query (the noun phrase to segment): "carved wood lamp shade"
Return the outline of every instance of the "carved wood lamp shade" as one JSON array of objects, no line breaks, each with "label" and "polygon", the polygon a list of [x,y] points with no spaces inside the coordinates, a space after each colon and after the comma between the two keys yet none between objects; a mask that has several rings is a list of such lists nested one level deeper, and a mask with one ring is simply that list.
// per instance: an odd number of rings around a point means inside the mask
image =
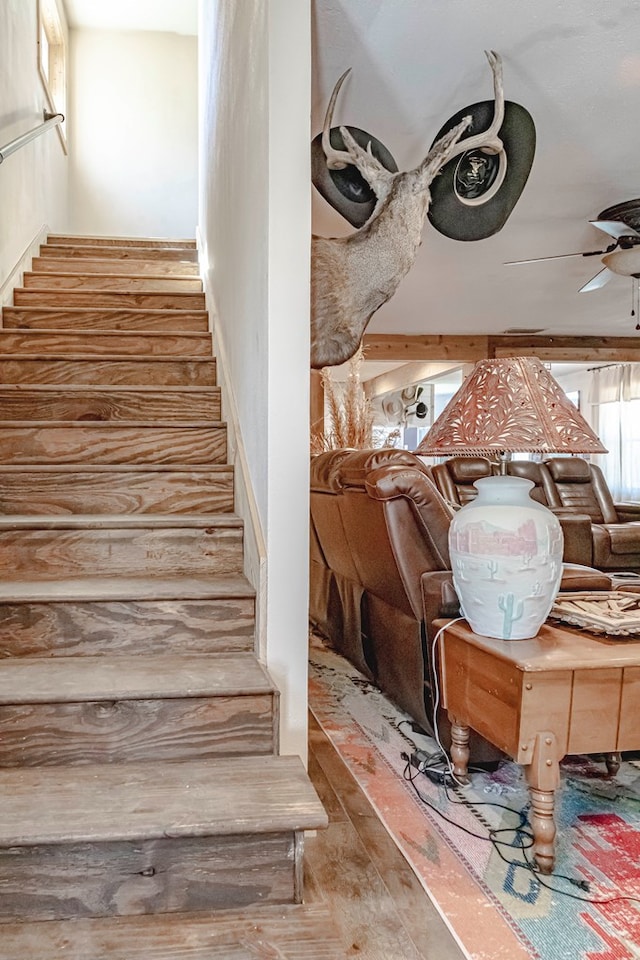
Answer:
[{"label": "carved wood lamp shade", "polygon": [[479,361],[424,438],[415,452],[420,455],[447,456],[483,455],[491,457],[516,452],[561,453],[607,453],[606,449],[572,402],[566,396],[557,382],[536,357],[493,359]]}]

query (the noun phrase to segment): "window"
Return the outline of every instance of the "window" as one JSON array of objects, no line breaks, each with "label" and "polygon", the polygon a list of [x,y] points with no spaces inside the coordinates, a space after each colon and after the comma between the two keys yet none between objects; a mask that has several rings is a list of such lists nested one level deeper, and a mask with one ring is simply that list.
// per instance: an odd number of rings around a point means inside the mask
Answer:
[{"label": "window", "polygon": [[[66,48],[64,31],[57,0],[38,0],[38,64],[40,74],[47,98],[49,110],[53,113],[63,113],[66,117]],[[65,122],[56,126],[66,153]]]}]

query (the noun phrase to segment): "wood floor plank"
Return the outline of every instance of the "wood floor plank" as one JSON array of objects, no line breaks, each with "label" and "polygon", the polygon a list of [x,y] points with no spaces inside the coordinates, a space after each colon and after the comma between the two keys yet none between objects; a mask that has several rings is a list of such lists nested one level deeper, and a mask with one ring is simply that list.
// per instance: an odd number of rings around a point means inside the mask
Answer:
[{"label": "wood floor plank", "polygon": [[68,960],[249,960],[285,958],[289,960],[346,960],[346,949],[336,933],[332,918],[323,903],[301,905],[253,906],[249,912],[225,911],[217,915],[175,914],[164,918],[150,916],[23,925],[15,924],[2,926],[1,960],[55,960],[63,956]]},{"label": "wood floor plank", "polygon": [[[392,956],[408,960],[464,960],[464,955],[410,866],[400,852],[365,795],[311,713],[309,719],[310,751],[317,764],[309,767],[312,780],[318,789],[327,781],[350,820],[346,824],[342,818],[330,822],[329,830],[307,840],[306,857],[313,890],[330,905],[342,937],[362,960],[385,960]],[[318,768],[321,772],[319,782],[314,779]]]}]

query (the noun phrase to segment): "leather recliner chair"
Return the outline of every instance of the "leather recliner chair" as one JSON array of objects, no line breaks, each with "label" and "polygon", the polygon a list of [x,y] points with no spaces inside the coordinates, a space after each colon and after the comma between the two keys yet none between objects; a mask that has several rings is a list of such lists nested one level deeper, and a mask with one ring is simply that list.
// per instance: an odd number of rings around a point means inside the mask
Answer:
[{"label": "leather recliner chair", "polygon": [[545,467],[549,471],[558,505],[566,512],[586,515],[590,518],[591,552],[585,562],[604,571],[640,571],[640,504],[615,504],[600,468],[578,457],[552,458],[545,461]]},{"label": "leather recliner chair", "polygon": [[[507,465],[507,474],[530,480],[534,485],[530,493],[531,498],[549,508],[558,516],[564,537],[563,561],[567,564],[592,565],[592,538],[590,517],[583,512],[565,509],[555,490],[551,477],[543,463],[531,461],[510,461]],[[498,465],[487,458],[479,457],[453,457],[442,463],[432,467],[433,479],[442,496],[455,506],[462,506],[474,499],[477,493],[474,483],[477,479],[497,474]]]}]

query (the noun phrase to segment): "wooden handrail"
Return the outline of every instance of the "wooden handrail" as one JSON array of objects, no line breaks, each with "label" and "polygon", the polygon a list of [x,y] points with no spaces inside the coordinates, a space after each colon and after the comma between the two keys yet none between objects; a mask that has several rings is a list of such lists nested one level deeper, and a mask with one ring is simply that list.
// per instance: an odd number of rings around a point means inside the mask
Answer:
[{"label": "wooden handrail", "polygon": [[63,113],[56,113],[54,114],[44,111],[44,122],[26,133],[14,139],[4,146],[0,148],[0,164],[9,156],[25,145],[44,133],[50,128],[59,124],[65,120]]}]

